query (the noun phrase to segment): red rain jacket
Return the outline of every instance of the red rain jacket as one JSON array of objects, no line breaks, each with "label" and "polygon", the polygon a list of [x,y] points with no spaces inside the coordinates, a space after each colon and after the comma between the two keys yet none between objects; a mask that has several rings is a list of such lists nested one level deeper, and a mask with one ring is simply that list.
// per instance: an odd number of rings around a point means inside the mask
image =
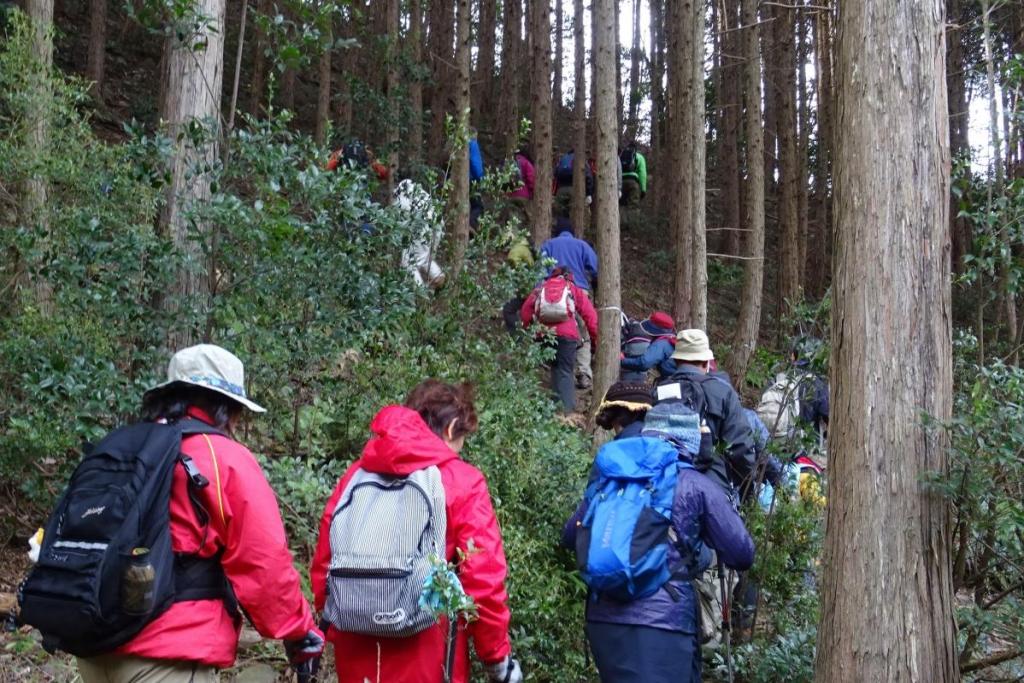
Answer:
[{"label": "red rain jacket", "polygon": [[[464,461],[430,430],[417,412],[402,406],[387,406],[377,414],[370,425],[373,436],[365,447],[361,458],[348,468],[328,501],[321,521],[319,540],[311,570],[311,581],[317,610],[323,610],[326,599],[326,583],[331,554],[329,536],[331,518],[345,487],[358,467],[374,473],[404,475],[435,464],[439,469],[445,493],[447,522],[446,552],[449,562],[456,558],[456,548],[466,549],[471,538],[479,552],[470,555],[460,564],[458,572],[465,590],[478,605],[478,619],[459,629],[453,683],[466,683],[469,679],[468,635],[472,637],[477,655],[484,663],[497,663],[510,653],[508,630],[510,617],[505,586],[507,569],[500,532],[484,477],[480,471]],[[380,638],[328,629],[327,638],[334,644],[339,683],[363,683],[365,679],[406,683],[441,683],[447,626],[443,622],[405,639]]]},{"label": "red rain jacket", "polygon": [[[575,310],[586,326],[591,339],[594,344],[598,338],[597,325],[597,314],[586,292],[570,281],[569,283],[575,304]],[[534,319],[536,299],[541,288],[547,285],[551,277],[531,292],[520,309],[520,317],[524,326],[529,326]],[[576,318],[572,318],[556,324],[550,325],[558,337],[575,340],[580,340],[580,332]]]},{"label": "red rain jacket", "polygon": [[[275,639],[300,639],[315,625],[309,605],[301,592],[300,578],[293,565],[275,495],[250,450],[230,439],[217,435],[194,435],[183,438],[182,449],[211,483],[196,494],[211,518],[205,537],[189,497],[186,474],[182,466],[174,469],[170,506],[170,527],[173,551],[210,557],[223,549],[222,566],[240,604],[262,636]],[[115,651],[119,654],[158,659],[195,661],[222,669],[234,665],[241,623],[230,616],[221,600],[179,601],[143,629],[136,637]],[[212,424],[207,414],[194,408],[189,411],[190,416]],[[216,465],[210,451],[211,445],[216,456]]]}]

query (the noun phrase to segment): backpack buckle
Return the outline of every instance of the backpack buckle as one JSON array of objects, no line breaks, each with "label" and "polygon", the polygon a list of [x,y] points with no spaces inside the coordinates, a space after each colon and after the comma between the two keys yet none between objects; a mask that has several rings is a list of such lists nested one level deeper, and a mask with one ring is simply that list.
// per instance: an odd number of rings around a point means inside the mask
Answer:
[{"label": "backpack buckle", "polygon": [[180,457],[181,462],[192,485],[199,489],[204,488],[209,485],[209,481],[199,470],[190,456],[183,454]]}]

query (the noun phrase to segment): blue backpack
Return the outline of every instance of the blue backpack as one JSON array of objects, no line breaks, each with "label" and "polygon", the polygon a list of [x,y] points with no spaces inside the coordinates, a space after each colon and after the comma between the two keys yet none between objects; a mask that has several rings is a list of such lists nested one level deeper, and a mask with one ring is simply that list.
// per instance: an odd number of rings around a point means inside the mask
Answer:
[{"label": "blue backpack", "polygon": [[652,595],[672,577],[672,569],[669,565],[669,549],[674,540],[671,523],[672,510],[678,470],[693,466],[680,460],[676,448],[660,438],[638,437],[611,441],[599,450],[595,462],[597,478],[589,484],[585,494],[587,508],[577,533],[576,548],[577,564],[585,583],[596,592],[621,601],[631,601]]}]

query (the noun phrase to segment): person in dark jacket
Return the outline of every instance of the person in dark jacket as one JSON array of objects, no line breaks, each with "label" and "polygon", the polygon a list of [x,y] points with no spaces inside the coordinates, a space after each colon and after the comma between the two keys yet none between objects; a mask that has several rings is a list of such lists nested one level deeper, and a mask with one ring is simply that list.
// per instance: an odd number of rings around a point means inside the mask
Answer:
[{"label": "person in dark jacket", "polygon": [[807,381],[801,380],[800,403],[799,417],[801,421],[813,427],[816,433],[824,435],[828,428],[830,408],[829,387],[827,381],[811,369],[811,360],[822,347],[822,341],[812,337],[802,337],[795,342],[791,352],[791,362],[798,373],[810,375]]},{"label": "person in dark jacket", "polygon": [[610,387],[598,409],[595,419],[597,426],[616,433],[615,440],[640,436],[644,423],[644,418],[653,403],[653,397],[650,384],[619,381]]},{"label": "person in dark jacket", "polygon": [[[754,544],[735,508],[716,483],[693,468],[679,469],[672,508],[671,524],[678,540],[670,550],[670,566],[680,567],[671,580],[651,596],[627,602],[611,599],[592,592],[588,597],[586,608],[586,632],[602,683],[701,683],[700,608],[692,581],[711,565],[712,550],[726,566],[739,570],[749,569],[754,559]],[[680,459],[691,463],[700,437],[700,427],[695,416],[691,424],[660,422],[645,425],[642,435],[666,439],[680,450]],[[575,548],[578,523],[587,510],[582,502],[564,528],[562,542],[566,547]]]},{"label": "person in dark jacket", "polygon": [[730,495],[749,486],[753,479],[755,464],[755,453],[752,434],[737,393],[727,382],[721,381],[709,373],[709,365],[714,358],[706,333],[698,329],[689,329],[679,332],[673,358],[677,364],[677,372],[657,383],[656,401],[667,400],[685,395],[683,384],[696,384],[703,394],[705,409],[704,418],[716,451],[724,455],[711,457],[709,462],[702,454],[695,464],[723,487]]},{"label": "person in dark jacket", "polygon": [[[676,372],[676,365],[672,357],[675,350],[675,322],[669,314],[661,311],[654,311],[647,320],[642,321],[640,325],[646,335],[650,337],[650,343],[642,355],[636,356],[626,355],[620,362],[622,381],[641,382],[646,381],[649,369],[657,368],[660,380]],[[630,353],[627,347],[626,354]]]}]

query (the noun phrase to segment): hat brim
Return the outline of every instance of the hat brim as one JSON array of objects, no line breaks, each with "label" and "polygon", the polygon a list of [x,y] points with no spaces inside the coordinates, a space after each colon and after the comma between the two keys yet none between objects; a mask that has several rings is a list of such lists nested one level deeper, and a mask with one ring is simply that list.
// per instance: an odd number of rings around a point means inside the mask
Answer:
[{"label": "hat brim", "polygon": [[714,353],[709,349],[708,351],[698,352],[681,352],[677,351],[673,353],[672,358],[675,360],[698,361],[698,362],[714,360]]},{"label": "hat brim", "polygon": [[224,396],[238,403],[249,410],[255,413],[265,413],[266,409],[252,401],[246,398],[238,396],[228,391],[222,389],[197,382],[182,379],[165,382],[154,387],[146,391],[144,395],[149,395],[162,392],[175,386],[182,385],[195,386]]}]

